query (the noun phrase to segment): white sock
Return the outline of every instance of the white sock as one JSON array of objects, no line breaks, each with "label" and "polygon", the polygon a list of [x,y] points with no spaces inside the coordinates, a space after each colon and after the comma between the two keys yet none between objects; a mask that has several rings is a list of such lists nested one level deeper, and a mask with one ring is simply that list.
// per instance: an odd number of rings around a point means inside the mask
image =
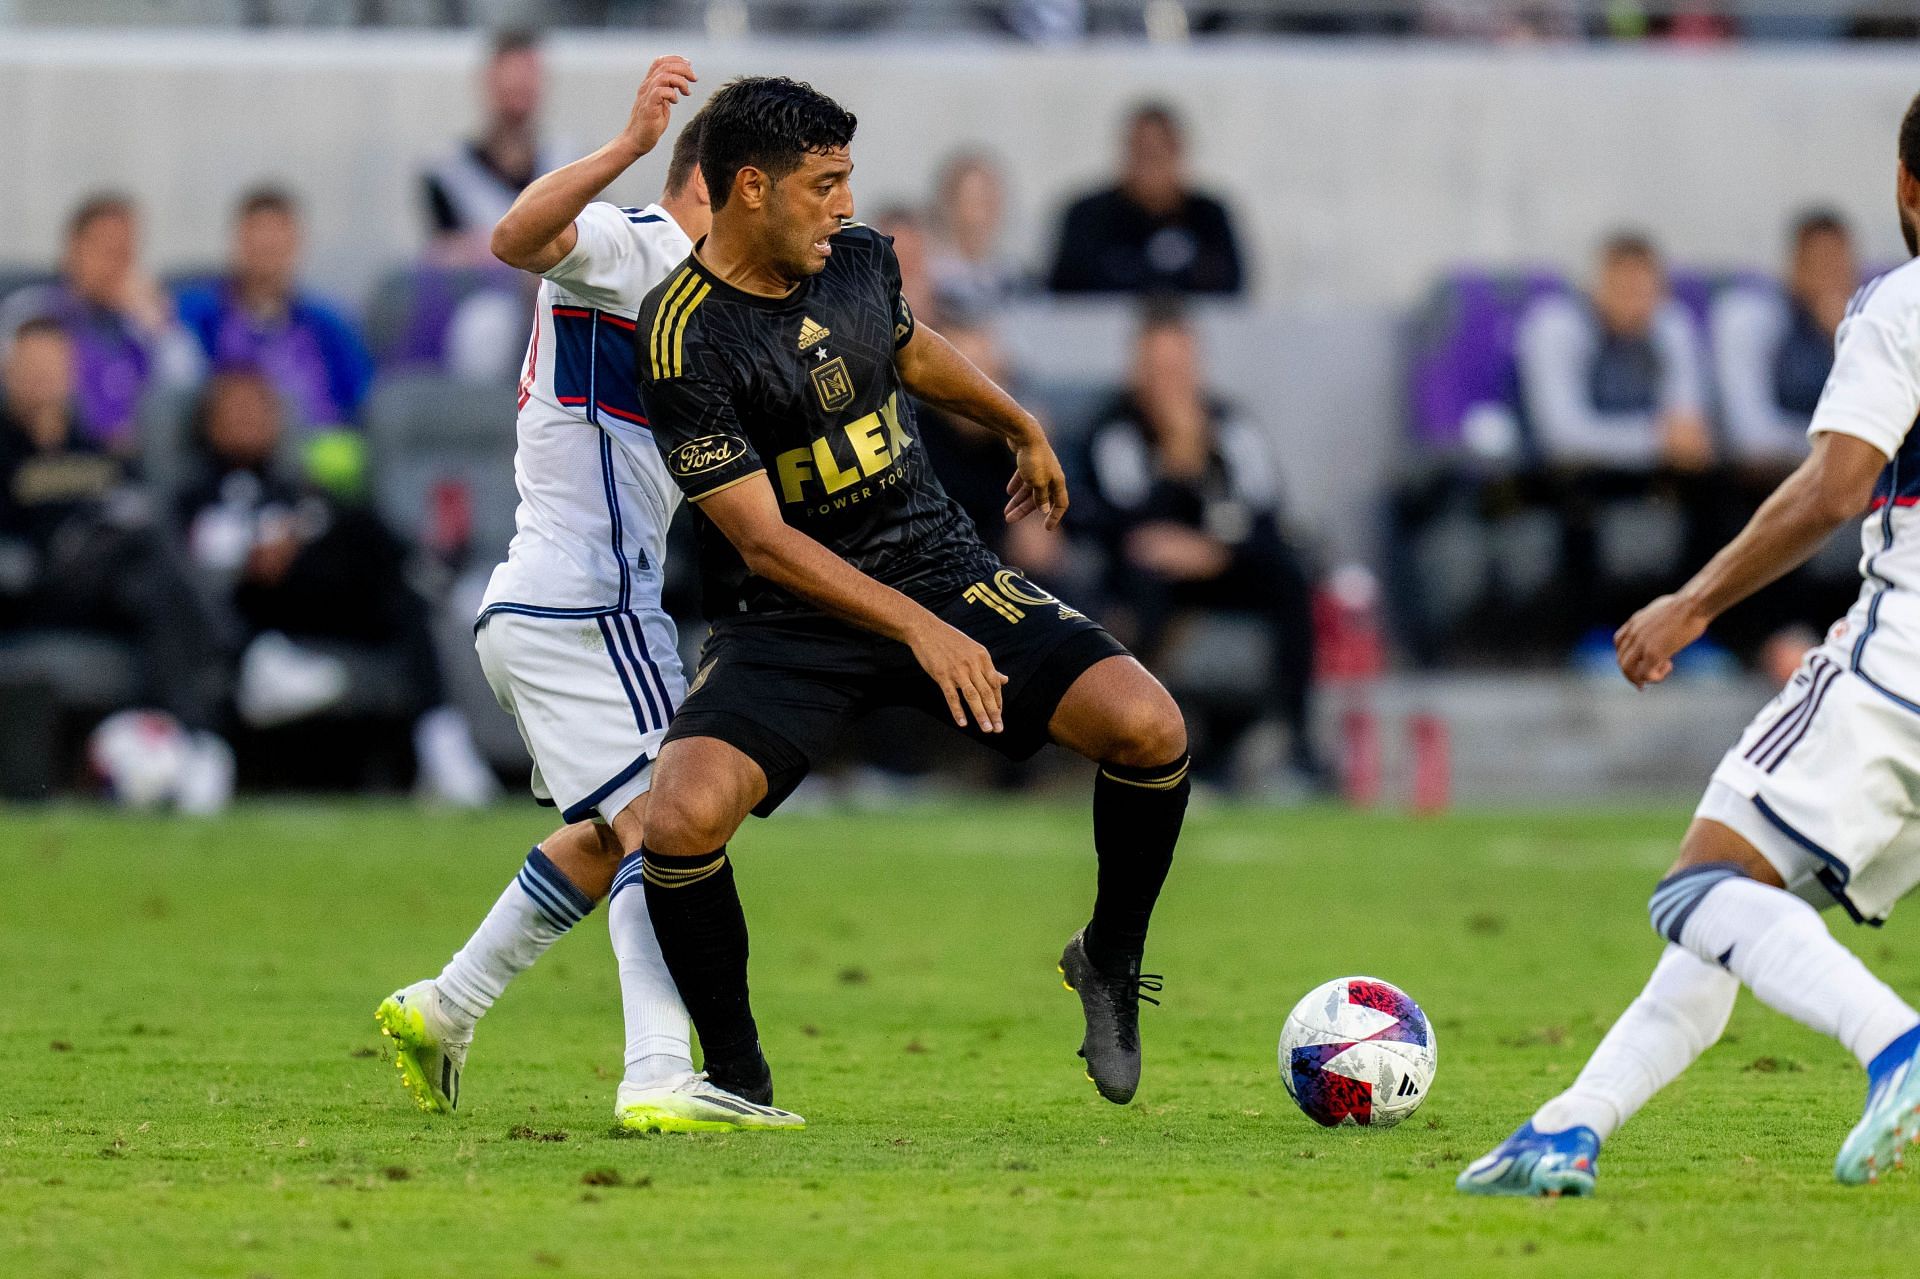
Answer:
[{"label": "white sock", "polygon": [[1832,936],[1814,908],[1789,892],[1742,877],[1728,877],[1710,887],[1679,928],[1679,942],[1702,959],[1723,964],[1766,1005],[1838,1040],[1864,1064],[1920,1020],[1917,1013]]},{"label": "white sock", "polygon": [[1591,1127],[1603,1142],[1722,1036],[1740,986],[1734,975],[1678,946],[1669,945],[1640,995],[1610,1029],[1570,1089],[1542,1106],[1532,1119],[1535,1130],[1555,1133],[1579,1126]]},{"label": "white sock", "polygon": [[536,847],[467,943],[453,956],[436,980],[448,1014],[457,1021],[465,1016],[469,1030],[512,981],[593,908],[593,903]]},{"label": "white sock", "polygon": [[693,1071],[688,1014],[665,964],[648,912],[640,878],[642,859],[637,851],[623,860],[609,894],[608,919],[610,936],[618,965],[626,1033],[624,1083],[650,1088]]}]

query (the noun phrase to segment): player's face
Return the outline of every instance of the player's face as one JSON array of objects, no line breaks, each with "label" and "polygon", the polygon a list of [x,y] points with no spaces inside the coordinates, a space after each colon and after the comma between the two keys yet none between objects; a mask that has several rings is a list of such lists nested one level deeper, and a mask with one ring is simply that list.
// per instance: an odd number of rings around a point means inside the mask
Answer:
[{"label": "player's face", "polygon": [[134,220],[124,213],[108,212],[94,217],[70,239],[67,256],[67,271],[72,285],[82,296],[112,304],[117,303],[122,287],[136,264],[136,231]]},{"label": "player's face", "polygon": [[502,123],[518,126],[526,124],[538,113],[543,95],[543,68],[540,54],[533,50],[519,50],[499,56],[489,66],[486,73],[486,90],[492,113]]},{"label": "player's face", "polygon": [[1650,330],[1664,296],[1664,277],[1658,264],[1637,254],[1620,254],[1610,258],[1602,265],[1593,294],[1594,304],[1608,330],[1616,335],[1630,337],[1643,335]]},{"label": "player's face", "polygon": [[850,183],[853,165],[847,147],[824,153],[807,153],[798,169],[774,184],[767,206],[769,250],[781,274],[795,281],[821,272],[831,254],[830,237],[838,231],[842,221],[853,217],[854,207]]},{"label": "player's face", "polygon": [[278,210],[264,209],[248,215],[235,227],[234,248],[235,268],[242,278],[255,285],[279,289],[290,289],[296,273],[300,249],[300,230],[295,219]]},{"label": "player's face", "polygon": [[4,390],[7,403],[31,431],[48,413],[65,408],[73,392],[73,357],[70,340],[58,333],[38,332],[22,336],[13,343],[4,366]]},{"label": "player's face", "polygon": [[1858,270],[1848,237],[1836,231],[1817,231],[1804,236],[1796,249],[1792,275],[1794,292],[1803,299],[1820,299],[1836,295],[1842,299],[1849,297],[1857,286]]}]

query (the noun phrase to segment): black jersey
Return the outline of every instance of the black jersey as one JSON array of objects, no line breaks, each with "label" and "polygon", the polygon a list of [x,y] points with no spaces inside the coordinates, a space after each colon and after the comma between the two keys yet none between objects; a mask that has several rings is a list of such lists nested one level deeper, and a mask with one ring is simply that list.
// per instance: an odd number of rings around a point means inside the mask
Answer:
[{"label": "black jersey", "polygon": [[[721,280],[693,254],[646,297],[636,325],[640,397],[667,468],[692,503],[761,474],[767,475],[789,524],[813,537],[864,573],[926,604],[938,602],[999,567],[961,508],[944,492],[916,439],[912,409],[894,365],[894,355],[912,336],[915,321],[900,291],[900,272],[889,238],[856,223],[831,237],[832,253],[824,269],[778,300],[742,292]],[[813,612],[813,606],[748,571],[737,551],[704,517],[699,522],[702,587],[710,619],[742,613]]]}]

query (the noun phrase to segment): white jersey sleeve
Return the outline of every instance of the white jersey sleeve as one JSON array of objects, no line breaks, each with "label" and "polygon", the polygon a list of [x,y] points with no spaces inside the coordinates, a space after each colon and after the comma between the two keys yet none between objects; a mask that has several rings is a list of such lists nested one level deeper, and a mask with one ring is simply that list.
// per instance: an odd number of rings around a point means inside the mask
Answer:
[{"label": "white jersey sleeve", "polygon": [[674,240],[676,249],[685,239],[674,226],[672,236],[646,235],[646,231],[665,217],[656,208],[626,209],[601,200],[588,204],[574,221],[578,239],[572,250],[542,276],[586,304],[629,315],[637,313],[641,300],[679,258],[667,259],[661,251],[664,240]]},{"label": "white jersey sleeve", "polygon": [[1920,414],[1920,276],[1918,263],[1899,269],[1861,289],[1837,333],[1835,362],[1809,425],[1809,436],[1827,432],[1849,435],[1870,442],[1890,459],[1896,457]]}]

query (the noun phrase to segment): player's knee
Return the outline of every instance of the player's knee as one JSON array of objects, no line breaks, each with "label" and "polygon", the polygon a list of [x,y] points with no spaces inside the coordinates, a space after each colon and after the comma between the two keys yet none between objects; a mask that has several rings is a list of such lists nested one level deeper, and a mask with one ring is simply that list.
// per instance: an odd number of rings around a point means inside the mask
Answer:
[{"label": "player's knee", "polygon": [[645,839],[648,849],[663,856],[697,856],[721,847],[731,838],[740,820],[726,796],[708,788],[689,786],[658,791],[652,796],[647,817]]},{"label": "player's knee", "polygon": [[1708,894],[1727,881],[1746,878],[1741,866],[1727,862],[1709,862],[1690,866],[1664,878],[1655,888],[1649,902],[1650,921],[1656,933],[1676,945],[1681,944],[1681,934],[1687,922]]},{"label": "player's knee", "polygon": [[1183,716],[1170,694],[1156,681],[1119,703],[1112,711],[1103,763],[1139,768],[1152,767],[1179,759],[1187,752],[1187,734]]}]

